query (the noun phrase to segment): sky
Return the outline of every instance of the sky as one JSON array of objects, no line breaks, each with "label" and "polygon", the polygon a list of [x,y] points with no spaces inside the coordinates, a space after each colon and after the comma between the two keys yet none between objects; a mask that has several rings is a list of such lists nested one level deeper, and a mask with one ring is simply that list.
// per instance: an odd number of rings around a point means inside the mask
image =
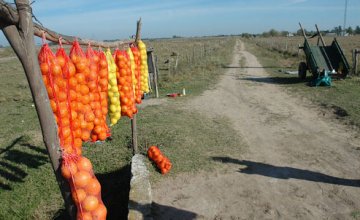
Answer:
[{"label": "sky", "polygon": [[[136,22],[141,16],[142,20],[142,38],[153,38],[179,36],[188,37],[210,35],[252,33],[262,33],[273,28],[280,31],[296,32],[299,28],[299,21],[306,30],[315,30],[315,23],[323,30],[331,29],[344,23],[345,0],[177,0],[123,0],[119,1],[111,0],[104,1],[94,0],[63,0],[59,1],[51,0],[36,0],[32,5],[34,15],[44,26],[59,33],[94,40],[127,39],[136,32]],[[360,0],[348,0],[346,27],[360,25]],[[8,45],[6,38],[0,32],[0,44]]]}]

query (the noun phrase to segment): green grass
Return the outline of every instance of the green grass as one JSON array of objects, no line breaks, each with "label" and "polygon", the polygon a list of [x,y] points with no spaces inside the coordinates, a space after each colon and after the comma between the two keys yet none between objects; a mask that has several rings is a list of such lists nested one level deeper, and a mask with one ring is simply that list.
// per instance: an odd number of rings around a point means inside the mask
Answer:
[{"label": "green grass", "polygon": [[[164,96],[169,93],[178,93],[182,91],[182,87],[186,89],[188,95],[198,95],[205,89],[210,88],[217,81],[218,77],[222,74],[221,65],[230,61],[232,55],[233,47],[235,43],[235,38],[212,38],[186,38],[180,39],[154,40],[145,42],[149,47],[153,47],[155,56],[156,56],[159,70],[159,89],[160,96]],[[170,56],[175,53],[178,55],[178,66],[175,71],[175,56]],[[165,63],[167,61],[170,63]]]},{"label": "green grass", "polygon": [[[221,66],[230,62],[234,39],[214,38],[204,39],[183,39],[179,41],[157,41],[153,46],[160,60],[169,54],[165,51],[175,50],[184,55],[184,48],[190,48],[196,45],[200,48],[209,48],[209,52],[197,55],[195,49],[194,60],[179,58],[179,65],[176,73],[169,75],[167,71],[160,70],[160,95],[164,96],[169,92],[179,92],[185,87],[188,95],[159,106],[150,106],[140,109],[138,116],[138,140],[141,151],[144,155],[149,145],[157,145],[173,163],[173,168],[168,175],[162,176],[152,164],[148,162],[152,177],[154,181],[184,172],[195,172],[199,170],[210,170],[219,164],[212,163],[211,156],[230,156],[225,153],[236,154],[241,154],[243,145],[240,139],[226,118],[208,118],[183,107],[185,102],[215,84],[222,72]],[[66,219],[66,213],[63,202],[42,138],[39,123],[25,75],[17,58],[0,62],[0,70],[2,77],[0,84],[0,119],[1,123],[0,128],[0,219]],[[83,154],[92,161],[95,173],[102,186],[102,198],[108,209],[108,219],[120,219],[126,217],[129,188],[131,151],[131,133],[130,120],[124,117],[112,129],[112,140],[101,144],[85,144]],[[205,61],[200,58],[206,55]]]},{"label": "green grass", "polygon": [[257,45],[251,40],[246,40],[246,49],[248,50],[256,56],[264,67],[272,67],[270,68],[265,68],[270,75],[272,83],[279,84],[292,94],[299,97],[303,97],[317,104],[327,111],[334,113],[334,116],[339,119],[344,123],[353,126],[360,127],[360,77],[349,77],[344,80],[333,80],[332,87],[312,87],[308,86],[310,79],[309,73],[306,81],[302,81],[297,78],[297,75],[291,75],[283,73],[287,70],[297,71],[299,62],[304,60],[304,56],[296,57],[277,52],[267,48],[261,47]]}]

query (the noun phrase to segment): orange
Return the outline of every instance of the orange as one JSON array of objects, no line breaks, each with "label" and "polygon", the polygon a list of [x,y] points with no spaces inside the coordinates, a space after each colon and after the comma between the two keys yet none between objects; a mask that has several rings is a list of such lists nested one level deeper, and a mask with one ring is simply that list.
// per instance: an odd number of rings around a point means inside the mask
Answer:
[{"label": "orange", "polygon": [[96,81],[89,81],[91,82],[87,82],[89,83],[87,84],[90,90],[90,91],[94,91],[97,87]]},{"label": "orange", "polygon": [[69,84],[70,88],[75,89],[77,84],[77,80],[76,77],[71,77],[69,80]]},{"label": "orange", "polygon": [[107,78],[108,76],[108,70],[104,68],[103,68],[99,70],[98,74],[100,78]]},{"label": "orange", "polygon": [[81,84],[85,83],[85,77],[83,73],[76,73],[75,76],[77,80],[77,82]]},{"label": "orange", "polygon": [[81,203],[86,197],[87,195],[84,189],[77,189],[73,191],[72,194],[73,201],[77,204]]},{"label": "orange", "polygon": [[89,172],[83,171],[79,171],[74,175],[73,179],[75,188],[76,187],[77,188],[82,188],[86,186],[88,184],[92,177],[91,176]]},{"label": "orange", "polygon": [[57,64],[53,63],[51,66],[51,73],[55,76],[61,76],[62,73],[61,66]]},{"label": "orange", "polygon": [[87,112],[85,115],[85,120],[88,122],[93,122],[95,118],[95,117],[94,113],[90,111],[91,112]]},{"label": "orange", "polygon": [[100,125],[96,125],[98,126],[95,126],[94,131],[96,134],[100,134],[103,130],[103,129]]},{"label": "orange", "polygon": [[70,136],[71,132],[70,127],[68,126],[64,127],[62,129],[63,138],[66,138]]},{"label": "orange", "polygon": [[71,176],[76,174],[77,172],[77,167],[75,163],[71,161],[67,162],[63,162],[61,166],[61,173],[63,177],[67,179],[71,178]]},{"label": "orange", "polygon": [[49,102],[50,100],[50,105],[54,113],[57,112],[57,106],[55,101],[53,100],[55,99],[50,99]]},{"label": "orange", "polygon": [[103,141],[106,140],[107,136],[107,133],[104,131],[102,132],[98,135],[99,140]]},{"label": "orange", "polygon": [[90,71],[89,76],[88,74],[88,79],[92,81],[93,81],[97,80],[98,74],[97,76],[97,72],[93,71]]},{"label": "orange", "polygon": [[77,162],[76,164],[78,169],[81,170],[89,172],[92,170],[92,165],[90,161],[90,160],[85,157],[81,157]]},{"label": "orange", "polygon": [[102,121],[98,118],[95,118],[94,121],[93,121],[95,126],[100,124],[101,122]]},{"label": "orange", "polygon": [[88,87],[85,85],[81,85],[80,88],[80,93],[83,95],[85,95],[89,93],[89,87]]},{"label": "orange", "polygon": [[108,66],[106,59],[100,59],[100,62],[99,63],[102,68],[107,68]]},{"label": "orange", "polygon": [[81,138],[83,141],[86,141],[90,139],[90,132],[87,130],[83,129],[82,131]]},{"label": "orange", "polygon": [[43,82],[45,86],[48,86],[49,82],[48,77],[46,75],[42,75]]},{"label": "orange", "polygon": [[68,65],[69,76],[72,77],[75,75],[76,71],[76,69],[73,63],[69,62]]},{"label": "orange", "polygon": [[78,72],[83,72],[87,67],[86,61],[85,63],[84,60],[80,60],[77,64],[76,62],[76,68]]},{"label": "orange", "polygon": [[101,220],[106,220],[107,210],[105,206],[106,205],[100,204],[92,213],[94,219]]},{"label": "orange", "polygon": [[88,122],[87,125],[86,129],[90,131],[92,131],[94,127],[94,124],[92,122]]},{"label": "orange", "polygon": [[74,133],[74,137],[79,138],[81,138],[82,133],[82,129],[80,128],[76,128],[78,129],[75,129]]},{"label": "orange", "polygon": [[96,134],[91,134],[91,140],[94,142],[98,140],[98,138]]},{"label": "orange", "polygon": [[62,67],[64,67],[65,63],[65,58],[62,56],[58,56],[56,57],[58,64]]},{"label": "orange", "polygon": [[46,63],[41,63],[40,65],[40,69],[43,75],[46,75],[49,71],[49,65]]},{"label": "orange", "polygon": [[72,120],[75,120],[77,117],[77,112],[74,110],[71,111],[71,116]]},{"label": "orange", "polygon": [[74,147],[79,148],[81,148],[82,144],[82,142],[81,138],[75,138],[74,141]]},{"label": "orange", "polygon": [[70,119],[68,118],[62,118],[61,120],[62,126],[64,126],[65,127],[70,125]]},{"label": "orange", "polygon": [[100,118],[103,116],[102,111],[101,109],[96,109],[95,112],[95,117]]},{"label": "orange", "polygon": [[[74,90],[70,90],[69,93],[70,98],[69,96],[70,100],[71,101],[76,101],[77,99],[77,94]],[[72,102],[71,104],[73,104]]]},{"label": "orange", "polygon": [[89,96],[87,95],[83,95],[81,101],[84,105],[85,105],[89,104],[90,100]]},{"label": "orange", "polygon": [[85,188],[86,193],[91,195],[95,195],[95,196],[99,194],[101,191],[101,186],[99,182],[96,178],[92,178],[89,182]]},{"label": "orange", "polygon": [[90,195],[86,197],[82,203],[82,207],[83,207],[85,211],[90,211],[90,212],[94,210],[99,207],[99,202],[97,198],[97,197]]},{"label": "orange", "polygon": [[67,96],[66,92],[62,91],[60,91],[57,95],[58,100],[62,102],[67,100]]},{"label": "orange", "polygon": [[93,220],[92,216],[90,212],[86,212],[82,211],[84,212],[78,212],[77,216],[77,220]]}]

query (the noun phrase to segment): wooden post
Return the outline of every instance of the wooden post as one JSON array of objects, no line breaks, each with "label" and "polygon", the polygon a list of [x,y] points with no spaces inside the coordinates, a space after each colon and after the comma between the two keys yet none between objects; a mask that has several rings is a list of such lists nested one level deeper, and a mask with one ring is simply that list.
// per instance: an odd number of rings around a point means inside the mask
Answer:
[{"label": "wooden post", "polygon": [[156,67],[153,53],[151,51],[150,55],[151,53],[152,66],[154,74],[153,80],[154,78],[154,83],[156,98],[159,98],[158,85],[157,73],[157,69]]},{"label": "wooden post", "polygon": [[[137,141],[137,130],[136,113],[131,120],[132,139],[133,153],[134,155],[139,153],[139,151]],[[137,22],[137,26],[135,39],[135,43],[139,43],[137,42],[140,40],[141,34],[141,17]]]},{"label": "wooden post", "polygon": [[353,74],[356,75],[357,75],[357,71],[358,59],[358,55],[360,52],[360,50],[356,49],[353,49],[352,53],[353,63]]},{"label": "wooden post", "polygon": [[51,110],[47,92],[42,79],[36,53],[34,42],[34,34],[31,10],[28,0],[16,0],[15,2],[17,7],[18,15],[18,21],[13,21],[17,24],[6,24],[1,21],[1,27],[4,34],[21,62],[24,69],[34,102],[40,123],[44,143],[47,149],[51,163],[67,209],[69,214],[72,219],[76,219],[76,208],[72,200],[71,195],[70,187],[67,181],[61,176],[61,155],[57,129],[52,110]]},{"label": "wooden post", "polygon": [[323,45],[323,46],[327,46],[326,45],[321,33],[318,28],[317,24],[315,24],[316,29],[318,34],[318,36],[320,39]]}]

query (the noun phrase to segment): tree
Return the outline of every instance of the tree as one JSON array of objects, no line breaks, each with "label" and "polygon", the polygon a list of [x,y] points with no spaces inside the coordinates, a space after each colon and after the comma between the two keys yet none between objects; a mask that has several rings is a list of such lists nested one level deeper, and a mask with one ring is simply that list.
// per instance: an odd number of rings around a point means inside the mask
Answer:
[{"label": "tree", "polygon": [[352,27],[350,26],[349,26],[346,31],[349,35],[355,34],[354,33],[354,31]]},{"label": "tree", "polygon": [[278,36],[279,36],[279,32],[277,30],[273,29],[272,29],[269,31],[269,35],[273,37]]},{"label": "tree", "polygon": [[360,34],[360,26],[358,25],[357,25],[354,32],[356,33],[354,34]]}]

